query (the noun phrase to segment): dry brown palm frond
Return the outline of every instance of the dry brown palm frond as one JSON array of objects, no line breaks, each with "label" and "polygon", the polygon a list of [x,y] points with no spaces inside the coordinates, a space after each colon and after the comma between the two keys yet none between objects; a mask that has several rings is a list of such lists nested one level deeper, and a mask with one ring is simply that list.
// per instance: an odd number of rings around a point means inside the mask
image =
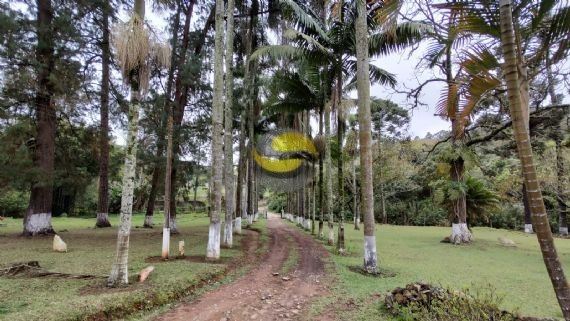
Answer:
[{"label": "dry brown palm frond", "polygon": [[113,30],[112,35],[112,42],[122,74],[125,83],[129,83],[131,80],[132,71],[136,70],[137,80],[142,93],[146,92],[149,86],[151,63],[154,61],[162,67],[169,68],[171,61],[171,50],[170,46],[159,41],[151,40],[149,31],[145,26],[144,20],[134,13],[129,21],[117,24]]},{"label": "dry brown palm frond", "polygon": [[330,17],[335,20],[339,20],[341,16],[343,1],[334,1],[331,6],[330,11]]},{"label": "dry brown palm frond", "polygon": [[319,154],[320,155],[324,155],[326,150],[326,139],[324,135],[318,135],[313,139],[313,143]]},{"label": "dry brown palm frond", "polygon": [[453,119],[457,112],[459,95],[459,87],[457,83],[452,81],[453,82],[449,82],[447,88],[442,90],[439,101],[436,106],[436,114],[441,117],[445,119]]},{"label": "dry brown palm frond", "polygon": [[128,22],[117,24],[113,30],[112,35],[112,43],[115,50],[119,66],[121,69],[124,81],[129,83],[129,73],[145,64],[150,50],[150,45],[149,34],[145,27],[144,22],[137,14],[133,14]]},{"label": "dry brown palm frond", "polygon": [[143,63],[145,64],[140,65],[138,74],[139,80],[138,78],[139,84],[139,89],[141,93],[147,93],[148,91],[150,80],[150,65],[147,63]]},{"label": "dry brown palm frond", "polygon": [[154,42],[152,45],[151,55],[160,67],[169,68],[171,64],[171,59],[172,51],[170,46],[168,43]]},{"label": "dry brown palm frond", "polygon": [[395,35],[398,17],[400,12],[403,1],[397,0],[386,0],[382,1],[378,0],[367,0],[367,6],[373,18],[378,24],[382,25],[388,34]]}]

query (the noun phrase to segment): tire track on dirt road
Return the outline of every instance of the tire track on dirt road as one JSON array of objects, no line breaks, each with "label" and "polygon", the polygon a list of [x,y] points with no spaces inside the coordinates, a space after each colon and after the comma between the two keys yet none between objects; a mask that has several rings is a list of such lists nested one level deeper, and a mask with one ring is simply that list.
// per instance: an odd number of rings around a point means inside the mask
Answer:
[{"label": "tire track on dirt road", "polygon": [[[205,294],[191,302],[179,304],[172,310],[155,319],[155,321],[170,321],[185,320],[199,321],[284,320],[308,320],[307,313],[307,308],[310,302],[318,297],[328,295],[327,283],[323,280],[325,275],[325,259],[328,255],[326,249],[309,235],[281,220],[279,216],[270,214],[267,222],[270,239],[270,247],[267,255],[258,262],[254,263],[255,267],[240,279]],[[282,270],[284,264],[292,251],[297,251],[298,259],[294,267],[288,275],[273,275]]]}]

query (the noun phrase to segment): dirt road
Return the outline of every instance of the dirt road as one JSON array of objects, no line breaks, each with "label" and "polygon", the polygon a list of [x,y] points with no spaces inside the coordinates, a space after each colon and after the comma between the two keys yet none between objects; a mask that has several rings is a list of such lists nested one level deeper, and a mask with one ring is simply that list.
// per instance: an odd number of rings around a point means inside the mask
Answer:
[{"label": "dirt road", "polygon": [[[322,259],[328,255],[327,251],[310,236],[304,233],[297,228],[287,224],[276,215],[270,214],[268,220],[270,243],[269,254],[256,263],[254,268],[241,278],[230,284],[221,287],[214,291],[207,293],[190,303],[183,303],[156,319],[156,321],[174,321],[178,320],[207,321],[211,320],[220,321],[251,320],[309,320],[307,308],[309,303],[316,298],[327,294],[327,287],[324,280],[324,263]],[[296,263],[286,259],[290,256],[298,259]]]}]

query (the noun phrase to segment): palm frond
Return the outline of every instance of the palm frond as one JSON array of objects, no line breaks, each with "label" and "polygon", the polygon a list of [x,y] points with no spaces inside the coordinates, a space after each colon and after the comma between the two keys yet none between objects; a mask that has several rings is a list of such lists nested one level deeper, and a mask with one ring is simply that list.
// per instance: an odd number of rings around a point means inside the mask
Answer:
[{"label": "palm frond", "polygon": [[486,1],[459,0],[451,2],[432,5],[437,9],[447,11],[451,16],[456,25],[458,32],[463,33],[472,33],[496,37],[500,37],[499,30],[500,32],[499,17],[498,2],[494,1]]},{"label": "palm frond", "polygon": [[374,22],[384,26],[388,27],[387,30],[395,30],[394,26],[396,26],[398,17],[403,1],[397,0],[370,0],[366,2],[369,9],[369,15],[373,18]]},{"label": "palm frond", "polygon": [[[397,79],[396,81],[395,75],[387,71],[372,64],[370,64],[370,78],[371,84],[376,84],[387,85],[393,88],[397,83]],[[356,61],[352,60],[346,60],[345,65],[346,69],[351,71],[353,76],[350,79],[345,85],[343,89],[346,93],[346,91],[356,90]]]},{"label": "palm frond", "polygon": [[293,0],[279,0],[279,3],[289,9],[292,10],[297,24],[298,24],[313,31],[320,37],[326,41],[328,41],[328,36],[326,32],[323,28],[321,23],[315,18],[315,15],[308,14],[309,8],[301,8],[298,3]]},{"label": "palm frond", "polygon": [[436,106],[436,114],[446,119],[453,119],[456,115],[458,110],[459,88],[458,84],[453,81],[448,83],[447,88],[442,90],[440,97]]},{"label": "palm frond", "polygon": [[293,29],[287,29],[284,33],[284,37],[294,40],[295,39],[300,38],[304,40],[305,44],[310,46],[316,49],[318,49],[318,51],[324,55],[330,55],[330,53],[319,41],[312,37],[308,35]]},{"label": "palm frond", "polygon": [[500,68],[501,66],[496,56],[490,50],[487,46],[477,44],[470,47],[466,53],[466,57],[461,64],[462,69],[466,70],[468,74],[472,75],[476,75],[482,73],[487,73],[494,69]]},{"label": "palm frond", "polygon": [[531,27],[532,29],[536,30],[539,26],[546,18],[550,16],[552,11],[554,7],[558,1],[554,0],[543,0],[541,1],[540,1],[538,10],[535,13],[532,18]]},{"label": "palm frond", "polygon": [[568,57],[568,53],[570,50],[570,38],[563,40],[559,42],[558,47],[556,51],[553,55],[551,59],[552,62],[557,62],[567,58]]},{"label": "palm frond", "polygon": [[394,33],[382,32],[371,35],[369,39],[369,52],[371,56],[376,57],[376,56],[390,54],[404,49],[422,40],[428,33],[432,32],[432,28],[425,24],[414,22],[406,22],[397,26]]},{"label": "palm frond", "polygon": [[264,46],[259,48],[252,53],[249,60],[256,60],[262,57],[266,56],[270,57],[274,59],[299,59],[304,57],[307,55],[307,51],[301,48],[289,45],[272,45],[268,46]]},{"label": "palm frond", "polygon": [[424,55],[421,59],[425,61],[430,69],[434,68],[440,60],[445,54],[445,44],[436,42],[432,42],[428,47]]},{"label": "palm frond", "polygon": [[498,87],[502,82],[490,73],[482,73],[471,77],[467,85],[467,88],[464,99],[464,103],[462,104],[458,119],[461,121],[466,121],[472,114],[474,110],[483,97],[490,91]]}]

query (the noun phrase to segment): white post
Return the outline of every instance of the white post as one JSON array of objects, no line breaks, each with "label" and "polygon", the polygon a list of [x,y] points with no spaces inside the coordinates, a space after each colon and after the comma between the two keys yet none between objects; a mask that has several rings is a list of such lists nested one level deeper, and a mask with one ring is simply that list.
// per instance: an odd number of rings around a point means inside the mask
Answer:
[{"label": "white post", "polygon": [[169,245],[170,237],[170,229],[165,227],[163,229],[162,251],[162,256],[161,254],[162,259],[168,259],[169,257],[169,251],[170,243]]}]

